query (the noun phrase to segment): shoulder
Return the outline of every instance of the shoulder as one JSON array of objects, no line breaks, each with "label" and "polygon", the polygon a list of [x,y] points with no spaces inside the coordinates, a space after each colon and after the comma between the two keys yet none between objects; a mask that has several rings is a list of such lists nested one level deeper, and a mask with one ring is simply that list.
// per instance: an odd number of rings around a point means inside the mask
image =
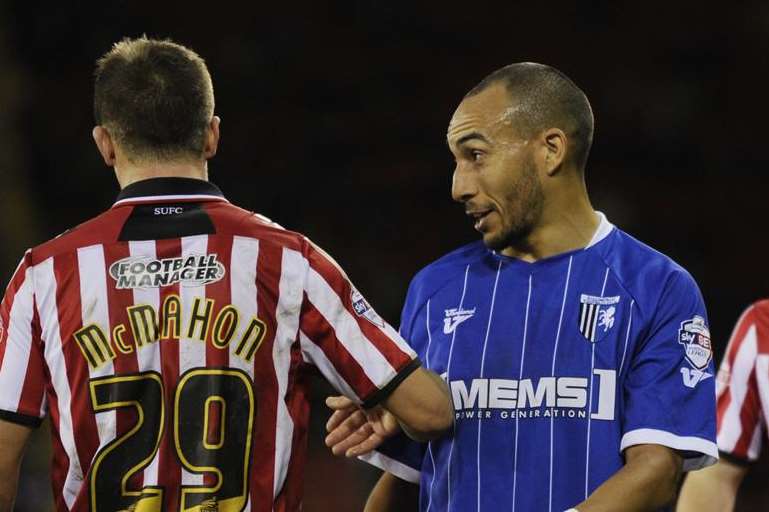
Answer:
[{"label": "shoulder", "polygon": [[309,242],[303,234],[289,230],[265,216],[239,207],[230,203],[221,202],[214,203],[206,208],[215,225],[217,233],[256,239],[262,242],[273,244],[296,251],[304,251]]},{"label": "shoulder", "polygon": [[700,292],[695,280],[687,270],[668,256],[615,227],[611,242],[602,248],[601,255],[612,269],[620,283],[633,297],[640,308],[649,307],[654,308],[666,294],[695,293],[699,298]]},{"label": "shoulder", "polygon": [[34,247],[29,252],[29,260],[31,265],[36,265],[54,256],[81,248],[116,240],[123,224],[131,209],[110,209],[97,216],[82,223],[68,230],[54,238],[44,243]]},{"label": "shoulder", "polygon": [[647,278],[656,278],[681,273],[688,275],[687,271],[670,257],[619,229],[615,228],[613,235],[613,243],[604,252],[604,257],[620,275],[630,281],[635,276],[643,276]]},{"label": "shoulder", "polygon": [[769,341],[769,299],[761,299],[751,304],[742,314],[735,327],[735,331],[746,330],[751,326],[755,326],[759,333],[760,339]]},{"label": "shoulder", "polygon": [[488,255],[488,251],[481,241],[476,241],[450,252],[421,269],[413,278],[410,286],[407,299],[423,302],[440,290],[441,288],[454,280],[463,276],[468,266],[482,259]]}]

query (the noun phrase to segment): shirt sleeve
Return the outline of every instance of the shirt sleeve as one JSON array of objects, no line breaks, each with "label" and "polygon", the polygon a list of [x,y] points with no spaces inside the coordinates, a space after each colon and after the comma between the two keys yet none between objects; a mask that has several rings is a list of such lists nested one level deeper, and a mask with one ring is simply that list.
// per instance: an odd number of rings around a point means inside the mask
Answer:
[{"label": "shirt sleeve", "polygon": [[338,265],[320,249],[308,243],[305,252],[307,267],[300,317],[299,341],[304,359],[317,367],[328,381],[340,392],[367,408],[376,405],[387,397],[409,375],[421,365],[415,353],[396,331],[381,318],[352,284]]},{"label": "shirt sleeve", "polygon": [[0,305],[0,419],[24,425],[38,427],[46,412],[44,361],[41,344],[39,323],[35,309],[32,273],[29,263],[29,253],[26,254],[11,280]]},{"label": "shirt sleeve", "polygon": [[715,440],[716,426],[714,364],[705,308],[700,292],[691,276],[682,270],[674,273],[668,278],[646,334],[636,351],[624,383],[625,404],[621,450],[640,444],[659,444],[675,449],[684,457],[683,471],[695,470],[714,463],[719,458]]},{"label": "shirt sleeve", "polygon": [[[362,460],[405,481],[416,484],[420,484],[421,469],[428,445],[412,440],[402,433],[386,441],[374,451],[358,457]],[[427,337],[427,328],[425,310],[426,305],[419,298],[415,279],[410,286],[401,316],[400,333],[418,353],[420,357],[426,360],[425,356],[426,345],[424,341]]]},{"label": "shirt sleeve", "polygon": [[760,456],[765,420],[762,413],[762,406],[769,389],[769,359],[758,355],[766,352],[762,349],[768,343],[767,332],[769,325],[769,301],[763,301],[748,308],[742,315],[734,329],[718,374],[716,383],[717,395],[718,429],[717,441],[719,450],[724,457],[737,463],[753,462]]}]

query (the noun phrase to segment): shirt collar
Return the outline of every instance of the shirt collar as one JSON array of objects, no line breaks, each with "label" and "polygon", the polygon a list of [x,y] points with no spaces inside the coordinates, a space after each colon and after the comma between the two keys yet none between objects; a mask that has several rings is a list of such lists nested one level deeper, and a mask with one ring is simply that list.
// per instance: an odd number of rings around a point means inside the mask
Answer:
[{"label": "shirt collar", "polygon": [[142,202],[175,201],[210,201],[214,200],[227,201],[220,189],[212,183],[200,179],[177,177],[164,177],[147,179],[130,184],[121,190],[113,206],[119,206],[127,203]]},{"label": "shirt collar", "polygon": [[609,222],[605,214],[597,210],[596,213],[599,217],[599,225],[591,240],[585,248],[585,250],[597,244],[608,236],[614,228],[613,224]]}]

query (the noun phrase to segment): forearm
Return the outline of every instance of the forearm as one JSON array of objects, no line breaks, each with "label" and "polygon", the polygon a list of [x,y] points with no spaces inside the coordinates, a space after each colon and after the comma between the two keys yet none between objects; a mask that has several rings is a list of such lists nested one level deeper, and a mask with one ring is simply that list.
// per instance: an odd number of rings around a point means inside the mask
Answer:
[{"label": "forearm", "polygon": [[0,512],[12,512],[14,500],[16,493],[22,455],[31,431],[29,427],[19,425],[0,420]]},{"label": "forearm", "polygon": [[679,497],[677,512],[731,512],[734,508],[738,489],[747,471],[747,467],[733,464],[722,459],[715,465],[689,474],[686,478]]},{"label": "forearm", "polygon": [[418,441],[427,441],[435,439],[446,432],[453,424],[453,417],[454,413],[447,384],[440,377],[432,372],[420,368],[408,377],[382,405],[395,416],[403,429],[409,437]]},{"label": "forearm", "polygon": [[628,455],[627,464],[593,492],[588,499],[575,506],[581,512],[650,512],[669,504],[674,499],[681,472],[681,459],[675,452],[663,447],[651,447],[651,452],[641,453],[631,459]]},{"label": "forearm", "polygon": [[389,473],[384,473],[373,489],[369,497],[365,507],[364,512],[406,512],[417,511],[418,507],[418,486],[404,481]]},{"label": "forearm", "polygon": [[0,512],[12,512],[18,481],[18,472],[13,472],[13,474],[0,474]]}]

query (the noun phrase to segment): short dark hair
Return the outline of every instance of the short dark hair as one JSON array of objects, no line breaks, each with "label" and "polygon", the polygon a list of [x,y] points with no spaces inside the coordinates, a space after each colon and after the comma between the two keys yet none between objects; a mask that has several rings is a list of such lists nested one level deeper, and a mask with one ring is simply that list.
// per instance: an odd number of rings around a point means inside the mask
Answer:
[{"label": "short dark hair", "polygon": [[518,115],[515,119],[516,125],[526,131],[527,136],[535,132],[554,127],[560,128],[569,135],[573,144],[572,155],[574,161],[580,169],[584,169],[592,143],[594,128],[594,119],[591,106],[585,93],[567,76],[555,68],[541,64],[526,62],[511,64],[493,72],[467,93],[466,97],[476,95],[495,83],[502,82],[514,102],[512,115]]},{"label": "short dark hair", "polygon": [[96,123],[105,127],[132,159],[167,160],[202,156],[206,129],[213,115],[214,97],[211,78],[203,59],[193,51],[170,40],[156,40],[143,36],[135,39],[127,38],[115,44],[112,49],[98,60],[95,73],[94,106]]}]

